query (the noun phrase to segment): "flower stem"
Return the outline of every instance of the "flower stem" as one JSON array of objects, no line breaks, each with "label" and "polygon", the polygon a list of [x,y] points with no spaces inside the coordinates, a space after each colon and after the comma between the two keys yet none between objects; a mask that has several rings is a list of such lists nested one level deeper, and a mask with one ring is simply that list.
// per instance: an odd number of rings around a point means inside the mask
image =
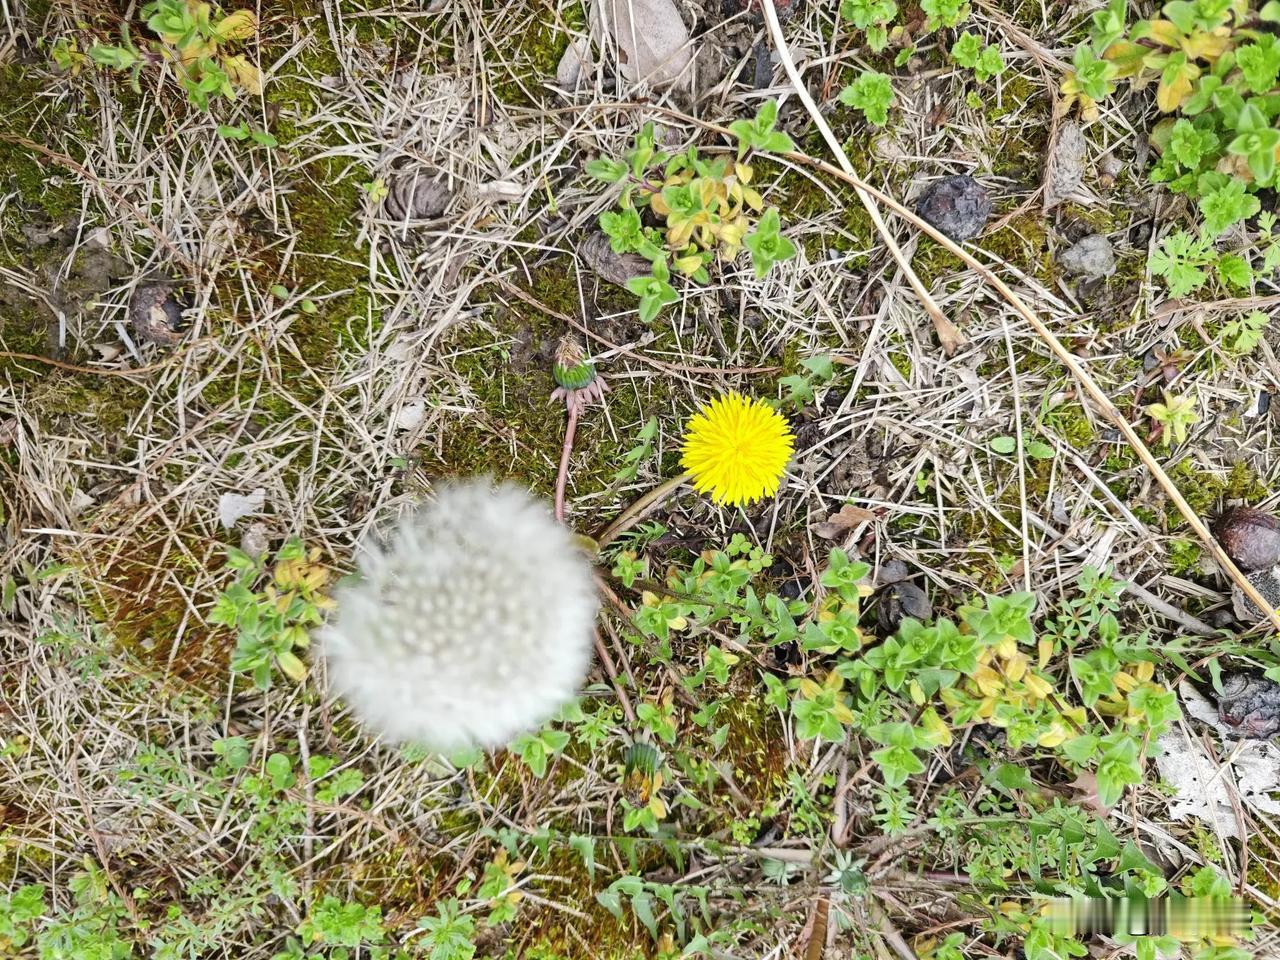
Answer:
[{"label": "flower stem", "polygon": [[640,519],[646,511],[660,503],[673,493],[690,478],[690,474],[686,472],[666,481],[649,491],[634,502],[607,527],[596,539],[598,548],[603,548]]},{"label": "flower stem", "polygon": [[565,495],[569,461],[574,441],[578,416],[578,406],[574,403],[568,403],[568,422],[558,471],[555,498],[555,514],[557,521],[563,523],[565,518]]}]

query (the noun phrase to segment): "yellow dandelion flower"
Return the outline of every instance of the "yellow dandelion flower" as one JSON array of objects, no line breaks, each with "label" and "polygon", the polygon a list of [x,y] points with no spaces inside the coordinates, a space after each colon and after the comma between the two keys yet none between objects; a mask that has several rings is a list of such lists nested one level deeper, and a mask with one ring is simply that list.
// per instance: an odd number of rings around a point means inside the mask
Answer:
[{"label": "yellow dandelion flower", "polygon": [[746,398],[734,390],[713,401],[693,416],[688,423],[682,448],[682,465],[690,473],[696,491],[710,495],[717,504],[744,505],[777,492],[783,472],[793,452],[794,437],[783,417],[761,400]]}]

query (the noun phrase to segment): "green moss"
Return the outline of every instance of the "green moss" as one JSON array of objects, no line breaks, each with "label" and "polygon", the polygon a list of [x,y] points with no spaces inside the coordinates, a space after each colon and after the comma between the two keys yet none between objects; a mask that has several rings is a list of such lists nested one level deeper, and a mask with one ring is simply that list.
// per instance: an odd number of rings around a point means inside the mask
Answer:
[{"label": "green moss", "polygon": [[80,571],[85,590],[81,604],[121,649],[159,677],[173,677],[212,697],[223,689],[234,636],[227,630],[211,629],[190,615],[188,595],[193,595],[199,581],[222,566],[222,550],[196,534],[189,535],[185,549],[171,543],[172,533],[166,525],[155,525],[133,532],[126,541],[86,540],[72,559]]},{"label": "green moss", "polygon": [[48,370],[35,378],[27,398],[30,409],[36,411],[42,423],[53,425],[73,419],[83,424],[81,435],[106,439],[118,436],[126,427],[131,412],[139,407],[147,397],[147,387],[121,378],[96,376]]},{"label": "green moss", "polygon": [[1082,451],[1091,447],[1097,437],[1094,426],[1086,415],[1081,404],[1072,402],[1062,405],[1052,410],[1046,417],[1047,422],[1054,431],[1074,448]]},{"label": "green moss", "polygon": [[[1242,461],[1237,461],[1224,478],[1196,468],[1189,460],[1183,460],[1167,472],[1190,507],[1199,515],[1206,515],[1227,500],[1244,500],[1252,503],[1269,496],[1269,487]],[[1166,520],[1170,527],[1176,527],[1183,522],[1181,515],[1171,503],[1165,508]]]},{"label": "green moss", "polygon": [[1009,77],[1000,83],[997,102],[986,114],[988,120],[994,121],[1018,112],[1029,102],[1036,103],[1043,95],[1043,88],[1026,75],[1010,71]]},{"label": "green moss", "polygon": [[571,4],[559,11],[534,5],[512,5],[511,19],[519,19],[517,24],[504,22],[502,30],[493,36],[495,57],[490,62],[496,64],[492,92],[505,103],[518,106],[535,106],[539,101],[538,93],[543,85],[554,81],[557,67],[567,47],[571,33],[581,32],[586,27],[586,15],[582,4]]},{"label": "green moss", "polygon": [[[19,205],[40,208],[50,220],[60,222],[74,216],[78,218],[81,204],[81,189],[70,171],[60,169],[48,158],[20,144],[0,138],[0,182],[7,181],[7,188],[16,192]],[[0,67],[0,88],[6,92],[0,111],[0,134],[22,138],[44,144],[57,144],[51,125],[59,114],[49,110],[48,103],[41,95],[47,87],[47,80],[35,70],[12,64]],[[20,234],[14,235],[5,227],[6,240],[19,240]],[[20,243],[17,249],[22,250],[25,245]]]},{"label": "green moss", "polygon": [[1179,576],[1192,572],[1197,569],[1202,552],[1199,544],[1193,541],[1178,539],[1169,544],[1169,565],[1172,573]]}]

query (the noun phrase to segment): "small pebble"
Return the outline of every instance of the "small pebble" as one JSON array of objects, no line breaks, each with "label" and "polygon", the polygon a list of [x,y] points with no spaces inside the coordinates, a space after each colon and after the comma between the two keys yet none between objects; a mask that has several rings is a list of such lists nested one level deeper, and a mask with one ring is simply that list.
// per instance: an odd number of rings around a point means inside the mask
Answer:
[{"label": "small pebble", "polygon": [[647,259],[635,253],[619,254],[613,250],[608,237],[602,232],[597,230],[588,234],[579,245],[578,254],[591,270],[607,282],[624,287],[628,280],[648,275],[653,267]]},{"label": "small pebble", "polygon": [[1280,523],[1268,512],[1245,506],[1240,506],[1225,511],[1213,525],[1213,532],[1232,561],[1241,569],[1247,571],[1259,570],[1280,564]]},{"label": "small pebble", "polygon": [[902,560],[893,559],[885,562],[876,570],[875,577],[876,586],[882,587],[900,582],[909,578],[910,574],[906,565]]},{"label": "small pebble", "polygon": [[441,173],[433,174],[421,168],[411,168],[397,172],[392,178],[383,204],[389,218],[398,221],[435,219],[442,215],[453,196],[446,176]]},{"label": "small pebble", "polygon": [[267,525],[261,522],[254,522],[247,527],[242,535],[240,549],[246,554],[255,559],[259,558],[266,552],[270,545],[269,531]]},{"label": "small pebble", "polygon": [[1058,260],[1061,266],[1070,273],[1094,279],[1109,276],[1115,272],[1116,266],[1114,253],[1111,242],[1104,235],[1096,234],[1084,238],[1060,254]]},{"label": "small pebble", "polygon": [[1236,626],[1238,620],[1233,611],[1225,607],[1219,607],[1204,615],[1202,618],[1210,627],[1217,629],[1230,629]]},{"label": "small pebble", "polygon": [[955,175],[932,182],[916,203],[917,214],[935,228],[955,241],[971,240],[983,231],[992,213],[993,206],[985,188],[975,179],[966,175]]}]

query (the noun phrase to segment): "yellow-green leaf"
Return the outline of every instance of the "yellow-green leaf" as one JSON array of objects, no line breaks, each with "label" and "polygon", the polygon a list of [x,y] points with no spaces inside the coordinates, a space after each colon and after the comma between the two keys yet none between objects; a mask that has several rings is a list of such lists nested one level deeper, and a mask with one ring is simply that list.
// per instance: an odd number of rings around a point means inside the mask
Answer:
[{"label": "yellow-green leaf", "polygon": [[277,655],[277,662],[285,675],[295,682],[300,682],[306,677],[307,667],[299,658],[290,652],[284,652]]},{"label": "yellow-green leaf", "polygon": [[222,40],[242,40],[252,38],[257,30],[257,19],[253,11],[246,9],[240,9],[229,14],[216,24],[213,29],[217,37]]},{"label": "yellow-green leaf", "polygon": [[243,55],[237,55],[222,58],[221,65],[233,84],[251,94],[256,95],[261,93],[263,88],[261,74],[255,66],[249,63]]}]

